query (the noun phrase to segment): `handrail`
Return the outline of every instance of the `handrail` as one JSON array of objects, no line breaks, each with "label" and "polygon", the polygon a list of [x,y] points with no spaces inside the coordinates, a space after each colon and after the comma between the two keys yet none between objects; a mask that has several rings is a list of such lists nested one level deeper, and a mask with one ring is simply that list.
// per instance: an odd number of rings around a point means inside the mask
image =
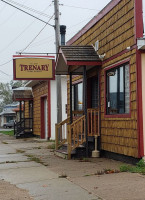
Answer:
[{"label": "handrail", "polygon": [[[86,116],[84,115],[82,116],[77,116],[80,118],[75,118],[75,122],[74,120],[72,124],[69,124],[70,120],[70,117],[69,117],[58,124],[55,125],[55,147],[57,151],[60,145],[61,147],[66,141],[68,145],[68,159],[71,159],[71,154],[72,150],[73,150],[80,145],[81,145],[86,142],[86,125],[85,127],[86,120]],[[88,130],[87,135],[90,136],[99,136],[100,134],[100,112],[98,108],[97,109],[93,109],[91,108],[87,110],[87,120]],[[78,114],[82,114],[83,112],[81,111],[78,113],[78,111],[73,111],[73,114]],[[62,131],[63,127],[65,127],[64,130],[63,129]]]},{"label": "handrail", "polygon": [[[67,125],[70,121],[70,117],[68,117],[68,118],[64,120],[57,124],[55,124],[55,149],[58,150],[58,148],[62,146],[67,140],[68,137],[66,136],[68,135],[67,130]],[[73,118],[74,122],[76,122],[78,118],[78,117],[75,116],[78,115],[82,115],[83,111],[76,110],[74,111],[73,112],[73,116],[74,114]]]},{"label": "handrail", "polygon": [[33,128],[33,118],[22,118],[21,121],[14,123],[14,135],[18,136],[19,135],[23,132],[27,131],[26,130],[30,131],[31,130],[32,132]]},{"label": "handrail", "polygon": [[70,119],[70,117],[68,117],[68,118],[64,120],[57,124],[55,124],[59,127],[65,124],[66,123],[68,123]]},{"label": "handrail", "polygon": [[86,119],[85,121],[85,115],[84,115],[78,119],[72,123],[73,124],[68,125],[68,159],[71,159],[71,151],[75,149],[77,147],[82,144],[86,141],[86,136],[85,123]]},{"label": "handrail", "polygon": [[69,123],[70,119],[70,117],[68,117],[68,118],[59,123],[60,124],[55,124],[55,149],[58,150],[58,148],[64,144],[67,140],[67,124]]}]

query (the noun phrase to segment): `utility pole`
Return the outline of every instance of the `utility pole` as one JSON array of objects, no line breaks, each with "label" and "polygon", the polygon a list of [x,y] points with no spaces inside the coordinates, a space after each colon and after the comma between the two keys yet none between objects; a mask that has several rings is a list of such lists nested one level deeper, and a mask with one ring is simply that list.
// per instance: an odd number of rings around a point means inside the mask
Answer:
[{"label": "utility pole", "polygon": [[59,15],[59,5],[58,0],[54,0],[54,6],[55,20],[55,37],[56,43],[55,41],[56,45],[56,53],[58,53],[58,51],[60,43],[60,30]]},{"label": "utility pole", "polygon": [[[61,122],[62,120],[62,102],[61,87],[61,75],[56,75],[56,88],[57,104],[57,123]],[[55,21],[55,31],[56,47],[56,53],[58,53],[60,42],[60,32],[59,17],[59,5],[58,0],[54,0],[54,5]]]}]

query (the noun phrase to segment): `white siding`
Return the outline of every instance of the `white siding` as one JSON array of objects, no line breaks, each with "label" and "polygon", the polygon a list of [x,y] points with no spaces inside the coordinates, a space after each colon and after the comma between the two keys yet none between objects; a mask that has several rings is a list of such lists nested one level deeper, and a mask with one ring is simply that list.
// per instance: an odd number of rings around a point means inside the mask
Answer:
[{"label": "white siding", "polygon": [[[55,125],[57,122],[57,101],[56,86],[56,80],[52,80],[50,84],[51,90],[51,139],[55,139]],[[65,112],[65,104],[67,104],[67,78],[66,76],[62,76],[61,81],[62,97],[62,120],[66,119],[67,117],[66,113]]]}]

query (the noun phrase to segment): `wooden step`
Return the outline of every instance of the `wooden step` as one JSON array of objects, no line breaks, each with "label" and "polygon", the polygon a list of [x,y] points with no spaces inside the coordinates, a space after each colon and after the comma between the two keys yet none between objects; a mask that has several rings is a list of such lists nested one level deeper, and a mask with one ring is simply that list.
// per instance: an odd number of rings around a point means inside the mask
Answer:
[{"label": "wooden step", "polygon": [[34,134],[30,131],[31,132],[26,132],[22,131],[21,133],[17,134],[16,135],[16,139],[25,138],[35,137],[34,136]]},{"label": "wooden step", "polygon": [[[60,157],[64,159],[67,159],[68,157],[67,147],[67,143],[63,145],[62,146],[59,150],[55,150],[54,154],[55,152],[55,156],[56,154],[59,158]],[[83,145],[79,145],[79,147],[78,147],[71,152],[71,157],[77,157],[77,155],[76,154],[79,149],[83,149],[86,147]]]}]

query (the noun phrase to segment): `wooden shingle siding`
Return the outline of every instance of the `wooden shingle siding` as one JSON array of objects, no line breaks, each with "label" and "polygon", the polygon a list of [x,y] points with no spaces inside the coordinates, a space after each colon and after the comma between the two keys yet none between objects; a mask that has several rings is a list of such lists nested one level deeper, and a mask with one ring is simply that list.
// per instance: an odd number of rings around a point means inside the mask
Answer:
[{"label": "wooden shingle siding", "polygon": [[[89,45],[94,44],[99,39],[99,50],[98,52],[100,55],[105,53],[106,55],[102,67],[100,74],[100,93],[101,115],[101,149],[104,150],[129,156],[138,157],[138,145],[137,122],[137,103],[136,90],[137,86],[136,79],[136,48],[133,47],[136,45],[135,35],[134,0],[123,0],[116,6],[91,28],[73,43],[72,45]],[[111,118],[105,116],[105,74],[104,70],[111,66],[115,65],[120,62],[125,60],[129,60],[130,68],[130,110],[131,116],[127,118],[117,118],[109,117]],[[127,51],[127,47],[132,47],[131,50]],[[68,105],[69,103],[69,90],[68,91]],[[67,87],[69,88],[69,83]]]},{"label": "wooden shingle siding", "polygon": [[29,101],[25,101],[25,113],[24,111],[25,118],[29,118]]}]

